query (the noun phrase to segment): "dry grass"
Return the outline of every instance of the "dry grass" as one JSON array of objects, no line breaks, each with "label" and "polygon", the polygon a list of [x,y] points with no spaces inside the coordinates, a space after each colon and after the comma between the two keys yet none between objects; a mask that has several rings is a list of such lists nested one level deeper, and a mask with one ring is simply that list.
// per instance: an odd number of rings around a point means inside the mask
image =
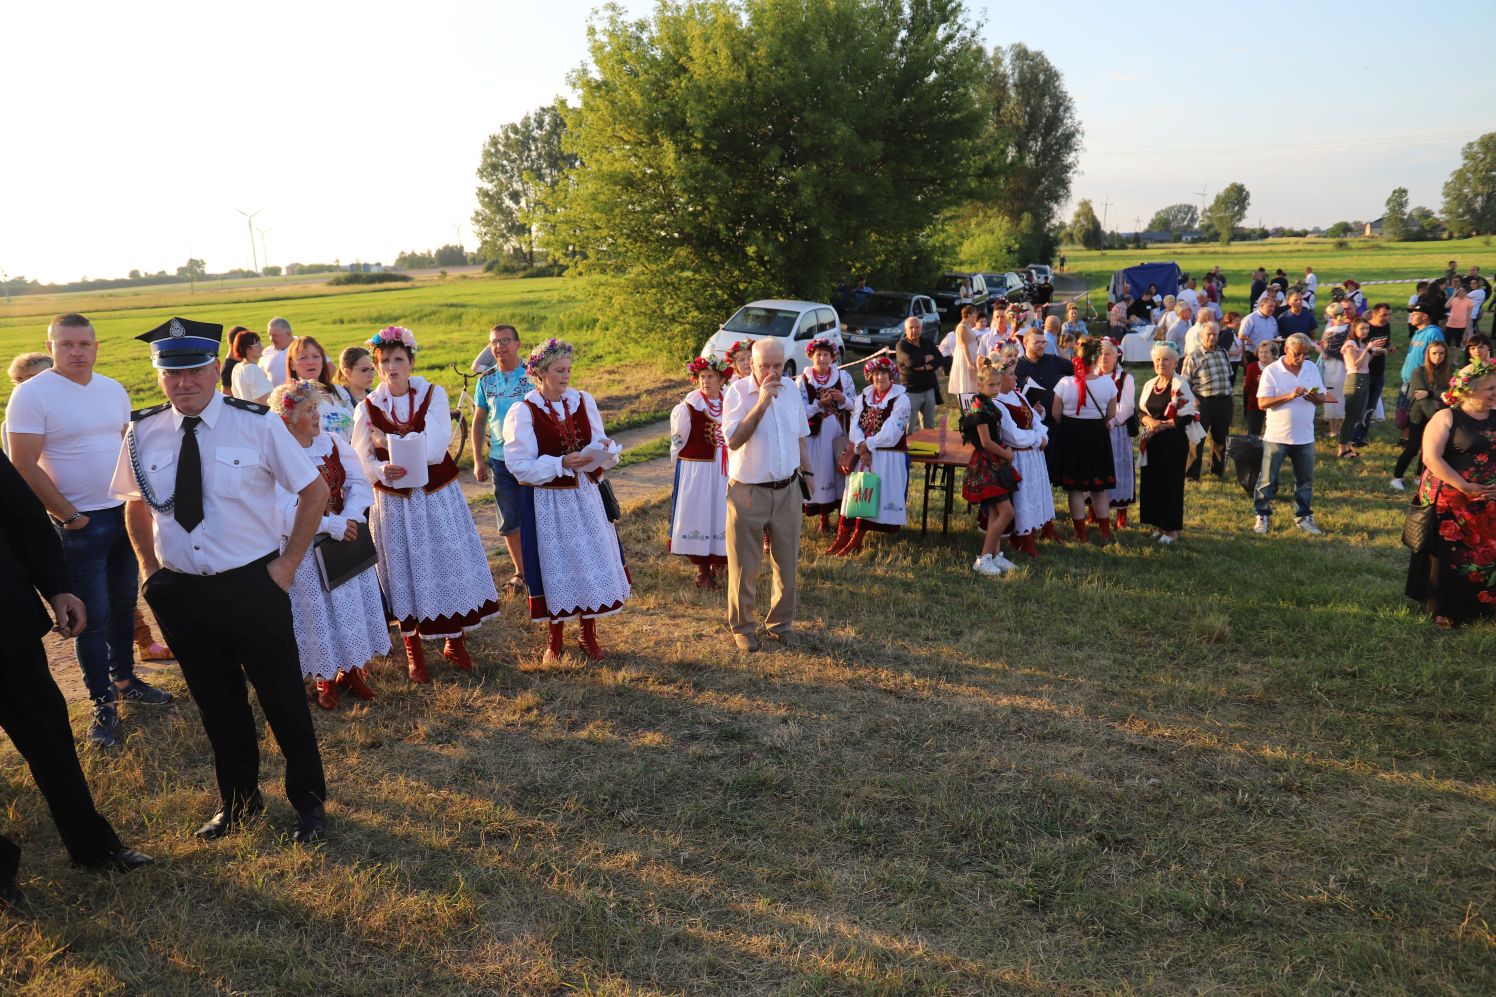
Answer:
[{"label": "dry grass", "polygon": [[1250,507],[1235,485],[1192,487],[1184,542],[1164,552],[1131,532],[1117,549],[1051,550],[1018,577],[990,583],[966,571],[976,540],[966,522],[950,541],[876,538],[859,562],[823,558],[805,544],[801,645],[742,657],[724,639],[722,597],[690,588],[688,569],[663,555],[664,511],[658,503],[632,512],[623,531],[640,595],[600,629],[616,655],[603,667],[541,665],[538,631],[509,619],[482,632],[475,678],[440,669],[432,688],[410,687],[384,666],[375,705],[316,715],[333,792],[333,843],[313,853],[285,847],[279,760],[267,738],[268,821],[214,846],[189,837],[214,802],[206,742],[189,707],[131,716],[125,748],[85,762],[102,807],[159,865],[127,878],[69,870],[28,777],[7,749],[8,823],[27,846],[23,877],[35,918],[0,921],[0,990],[7,992],[968,994],[1022,992],[1491,992],[1496,986],[1491,918],[1496,900],[1496,695],[1490,626],[1437,634],[1401,600],[1396,503],[1374,492],[1389,458],[1385,444],[1358,468],[1323,467],[1316,516],[1333,533],[1320,541],[1246,535]]}]

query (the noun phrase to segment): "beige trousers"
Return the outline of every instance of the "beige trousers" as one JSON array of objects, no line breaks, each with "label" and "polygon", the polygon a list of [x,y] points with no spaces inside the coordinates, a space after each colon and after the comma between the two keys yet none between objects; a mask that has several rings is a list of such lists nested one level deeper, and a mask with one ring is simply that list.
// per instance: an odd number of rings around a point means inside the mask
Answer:
[{"label": "beige trousers", "polygon": [[800,490],[794,483],[777,490],[730,480],[727,493],[727,550],[728,572],[727,598],[729,627],[735,634],[754,634],[756,627],[755,604],[757,575],[762,561],[764,528],[768,526],[774,587],[765,624],[767,629],[776,633],[788,633],[793,627],[797,603],[797,562],[803,516]]}]

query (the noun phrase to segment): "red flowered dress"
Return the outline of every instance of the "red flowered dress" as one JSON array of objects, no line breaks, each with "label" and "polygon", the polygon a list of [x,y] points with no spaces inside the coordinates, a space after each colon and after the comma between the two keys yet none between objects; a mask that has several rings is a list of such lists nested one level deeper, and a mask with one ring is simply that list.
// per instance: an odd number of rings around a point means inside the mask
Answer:
[{"label": "red flowered dress", "polygon": [[[1496,500],[1471,497],[1444,483],[1425,468],[1419,486],[1419,503],[1436,505],[1438,534],[1429,552],[1412,555],[1406,594],[1425,605],[1430,614],[1458,621],[1496,613]],[[1457,407],[1452,409],[1452,425],[1442,458],[1466,481],[1485,485],[1496,484],[1496,415],[1477,420]]]}]

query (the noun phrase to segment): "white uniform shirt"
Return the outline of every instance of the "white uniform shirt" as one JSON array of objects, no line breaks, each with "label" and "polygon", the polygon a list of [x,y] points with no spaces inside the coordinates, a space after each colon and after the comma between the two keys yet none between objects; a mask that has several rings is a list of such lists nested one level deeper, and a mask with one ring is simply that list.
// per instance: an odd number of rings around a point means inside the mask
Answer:
[{"label": "white uniform shirt", "polygon": [[[781,390],[764,413],[753,435],[738,449],[728,451],[729,480],[747,483],[767,483],[788,479],[800,466],[800,439],[809,436],[809,428],[801,395],[794,381],[781,377]],[[748,414],[758,402],[759,386],[752,375],[732,381],[725,394],[722,428],[724,440],[730,440]]]},{"label": "white uniform shirt", "polygon": [[[1300,397],[1265,410],[1264,442],[1296,445],[1313,444],[1316,406],[1306,398]],[[1288,395],[1298,386],[1323,392],[1325,387],[1318,366],[1306,359],[1297,375],[1289,371],[1281,358],[1262,370],[1257,393],[1258,400]]]},{"label": "white uniform shirt", "polygon": [[[173,514],[152,511],[155,554],[164,567],[187,574],[213,575],[243,566],[279,549],[281,533],[275,486],[296,494],[319,475],[314,465],[279,417],[230,406],[222,395],[214,391],[196,430],[202,464],[204,520],[189,533],[178,524]],[[183,439],[183,415],[172,407],[135,421],[132,426],[140,467],[156,502],[168,501],[175,493],[178,461]],[[120,447],[111,488],[118,500],[143,499],[132,468],[128,440]]]},{"label": "white uniform shirt", "polygon": [[231,386],[234,397],[244,400],[259,402],[273,390],[270,380],[265,371],[255,364],[240,362],[234,368],[231,375]]},{"label": "white uniform shirt", "polygon": [[41,435],[42,445],[38,465],[68,501],[84,514],[120,506],[110,487],[110,464],[118,457],[121,435],[131,416],[128,394],[116,380],[94,372],[86,385],[80,385],[49,368],[16,387],[6,413],[6,433]]}]

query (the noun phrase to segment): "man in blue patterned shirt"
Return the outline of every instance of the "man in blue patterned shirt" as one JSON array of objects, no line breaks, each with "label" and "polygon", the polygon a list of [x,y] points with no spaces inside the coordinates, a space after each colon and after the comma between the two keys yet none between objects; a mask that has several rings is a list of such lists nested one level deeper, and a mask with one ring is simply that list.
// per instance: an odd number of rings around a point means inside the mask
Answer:
[{"label": "man in blue patterned shirt", "polygon": [[487,347],[496,363],[480,376],[475,395],[475,418],[471,428],[475,476],[479,482],[493,481],[499,531],[505,542],[515,570],[505,589],[512,592],[523,592],[525,585],[519,533],[519,484],[504,462],[503,426],[509,408],[524,397],[533,387],[520,360],[520,335],[512,325],[500,324],[491,328]]}]

